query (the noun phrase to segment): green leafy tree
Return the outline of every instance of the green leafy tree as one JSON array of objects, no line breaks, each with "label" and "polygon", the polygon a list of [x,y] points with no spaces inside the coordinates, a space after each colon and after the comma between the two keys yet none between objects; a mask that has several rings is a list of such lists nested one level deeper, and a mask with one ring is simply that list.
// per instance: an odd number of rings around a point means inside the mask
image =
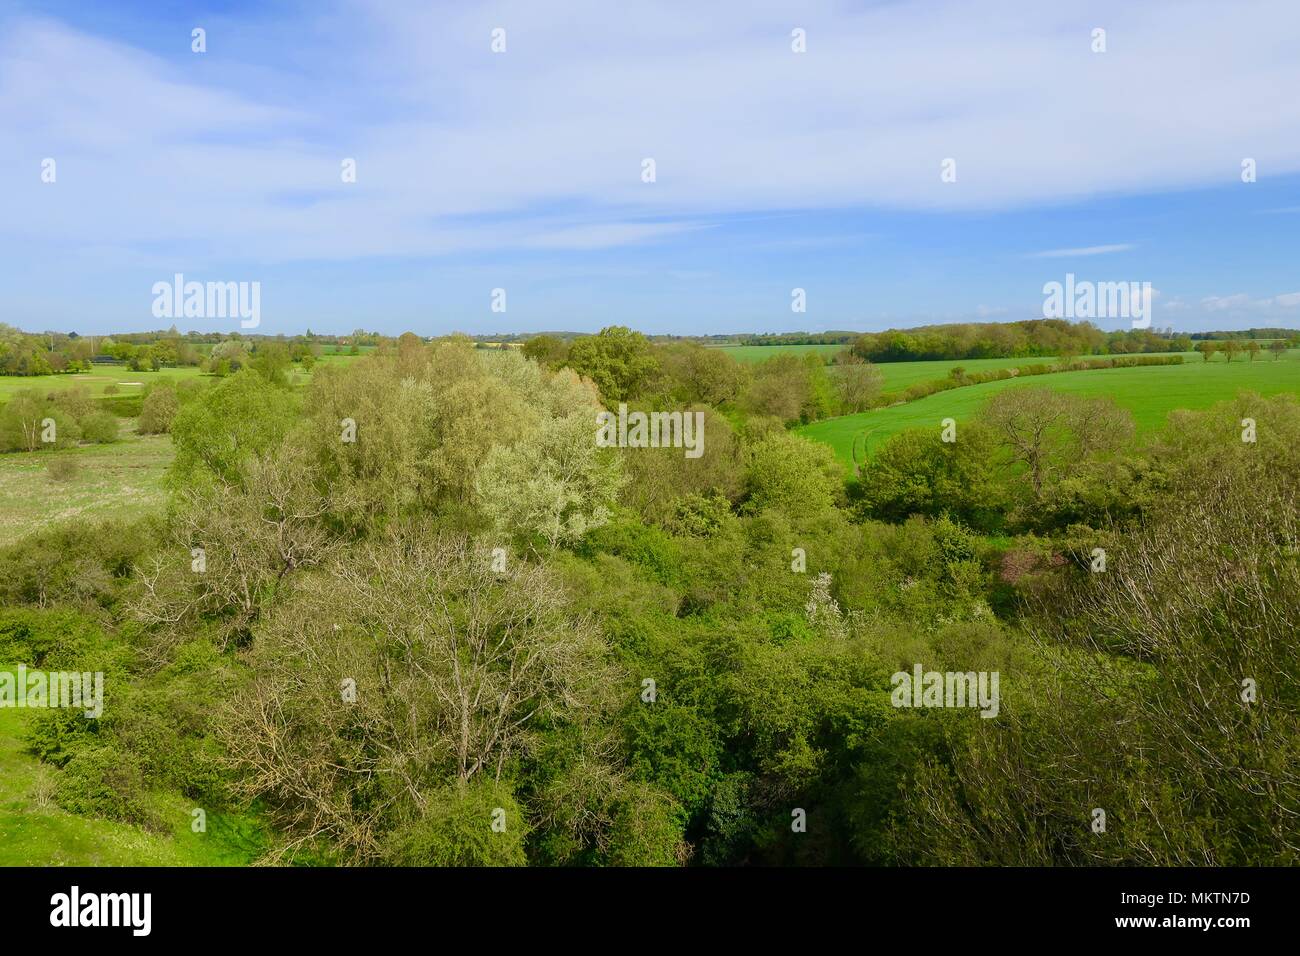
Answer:
[{"label": "green leafy tree", "polygon": [[557,368],[564,364],[568,356],[569,346],[564,340],[554,335],[543,334],[531,337],[525,341],[522,347],[522,352],[525,356],[550,368]]},{"label": "green leafy tree", "polygon": [[603,400],[608,404],[635,398],[661,371],[649,340],[642,334],[621,326],[609,326],[596,335],[579,337],[570,346],[567,364],[580,374],[591,379],[596,385]]},{"label": "green leafy tree", "polygon": [[137,430],[142,434],[156,434],[169,432],[173,421],[180,406],[178,395],[175,389],[166,385],[159,385],[151,388],[143,400]]},{"label": "green leafy tree", "polygon": [[843,469],[828,446],[789,433],[777,432],[753,444],[748,452],[746,473],[747,511],[775,509],[792,516],[811,516],[831,509],[843,489]]},{"label": "green leafy tree", "polygon": [[178,411],[172,421],[171,432],[176,451],[170,478],[179,487],[192,480],[214,479],[226,483],[238,483],[244,462],[251,457],[265,453],[278,446],[290,429],[295,415],[295,402],[291,394],[270,384],[266,379],[252,371],[244,371],[224,380],[197,400],[186,405]]},{"label": "green leafy tree", "polygon": [[944,443],[938,429],[910,429],[892,436],[880,445],[860,467],[858,486],[858,508],[864,516],[898,523],[915,514],[937,517],[947,513],[980,530],[993,531],[1002,526],[1009,503],[1005,483],[997,465],[997,446],[993,432],[978,422],[961,425],[956,442]]}]

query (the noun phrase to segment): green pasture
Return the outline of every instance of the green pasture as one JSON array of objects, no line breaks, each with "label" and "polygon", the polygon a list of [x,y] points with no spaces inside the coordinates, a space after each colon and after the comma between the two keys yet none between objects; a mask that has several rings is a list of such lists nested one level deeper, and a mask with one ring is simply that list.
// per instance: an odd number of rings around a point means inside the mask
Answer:
[{"label": "green pasture", "polygon": [[[800,434],[829,444],[846,465],[851,465],[853,441],[865,433],[868,451],[893,434],[909,428],[939,427],[942,419],[950,417],[960,422],[973,414],[994,393],[1008,387],[1044,386],[1082,396],[1109,396],[1132,413],[1140,430],[1159,428],[1173,409],[1201,409],[1235,396],[1239,391],[1253,391],[1266,395],[1289,391],[1300,394],[1300,351],[1292,350],[1279,359],[1264,354],[1252,362],[1243,356],[1229,363],[1220,356],[1206,364],[1199,355],[1189,355],[1183,365],[1148,366],[1055,373],[1020,380],[1010,379],[948,390],[911,402],[813,423],[799,428]],[[973,362],[964,366],[973,371]]]},{"label": "green pasture", "polygon": [[738,361],[749,363],[759,363],[782,353],[792,353],[800,355],[809,354],[817,355],[825,361],[829,361],[847,346],[840,345],[805,344],[803,345],[768,345],[764,346],[748,345],[715,346]]}]

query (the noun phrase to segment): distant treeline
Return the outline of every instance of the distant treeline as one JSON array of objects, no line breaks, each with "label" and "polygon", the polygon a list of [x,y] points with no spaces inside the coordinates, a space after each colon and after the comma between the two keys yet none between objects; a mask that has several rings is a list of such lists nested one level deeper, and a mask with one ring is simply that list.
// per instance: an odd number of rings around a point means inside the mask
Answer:
[{"label": "distant treeline", "polygon": [[1189,337],[1194,340],[1245,340],[1254,339],[1300,341],[1300,330],[1281,328],[1252,328],[1246,330],[1224,331],[1210,331],[1194,333]]},{"label": "distant treeline", "polygon": [[859,337],[860,333],[851,331],[828,331],[820,333],[799,332],[743,335],[736,337],[737,345],[847,345]]},{"label": "distant treeline", "polygon": [[1192,337],[1141,329],[1105,332],[1089,322],[1072,323],[1058,318],[1004,323],[968,323],[925,326],[907,330],[890,330],[860,335],[853,343],[852,352],[860,358],[874,362],[893,362],[927,360],[968,360],[972,359],[1127,354],[1154,352],[1187,351],[1191,349]]},{"label": "distant treeline", "polygon": [[[346,336],[306,334],[291,336],[246,335],[235,333],[180,333],[175,329],[84,337],[75,332],[52,332],[30,333],[0,323],[0,375],[31,376],[83,372],[98,364],[122,364],[135,371],[182,366],[197,366],[217,372],[236,370],[260,352],[283,350],[296,362],[318,355],[324,350],[358,352],[362,349],[396,341],[395,339],[359,329]],[[218,365],[223,357],[231,360],[224,365]]]}]

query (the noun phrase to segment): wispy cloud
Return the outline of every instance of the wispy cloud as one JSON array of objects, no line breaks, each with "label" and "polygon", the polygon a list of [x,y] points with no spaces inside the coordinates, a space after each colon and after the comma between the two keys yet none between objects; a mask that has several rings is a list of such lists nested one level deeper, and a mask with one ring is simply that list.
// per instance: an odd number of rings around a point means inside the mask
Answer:
[{"label": "wispy cloud", "polygon": [[1030,254],[1029,258],[1070,258],[1094,256],[1127,251],[1135,248],[1134,244],[1122,243],[1118,244],[1100,245],[1085,247],[1047,250]]},{"label": "wispy cloud", "polygon": [[[785,4],[573,1],[561,17],[524,0],[504,0],[490,9],[444,2],[341,3],[284,9],[270,15],[306,21],[258,25],[293,37],[291,53],[247,29],[209,29],[209,54],[193,55],[179,40],[169,55],[86,34],[72,24],[10,17],[0,24],[0,104],[6,208],[0,235],[73,244],[187,243],[192,257],[243,256],[280,260],[422,255],[519,244],[509,218],[536,219],[538,208],[580,207],[592,223],[584,232],[554,231],[553,248],[654,240],[664,233],[625,224],[796,209],[991,209],[1235,181],[1242,146],[1274,175],[1300,171],[1300,99],[1258,93],[1300,86],[1300,62],[1279,38],[1300,30],[1300,9],[1288,0],[1253,0],[1249,9],[1171,0],[1044,5],[1028,0],[851,5],[811,0],[795,12]],[[58,191],[41,190],[35,164],[48,155],[61,161]],[[1090,52],[1090,32],[1105,22],[1114,41],[1105,55]],[[359,164],[356,184],[341,184],[338,165],[350,156]],[[1118,245],[1048,252],[1052,258],[1120,251]],[[807,29],[808,53],[790,51],[793,25]],[[507,53],[491,53],[490,30],[507,29]],[[939,164],[956,159],[957,181],[942,182]],[[657,160],[656,182],[641,181],[644,158]],[[1152,124],[1152,116],[1194,116],[1194,121]],[[1058,135],[1064,124],[1096,135]]]},{"label": "wispy cloud", "polygon": [[1233,312],[1274,310],[1280,308],[1285,309],[1300,308],[1300,291],[1268,297],[1252,297],[1244,292],[1225,296],[1209,296],[1202,298],[1201,305],[1207,312]]}]

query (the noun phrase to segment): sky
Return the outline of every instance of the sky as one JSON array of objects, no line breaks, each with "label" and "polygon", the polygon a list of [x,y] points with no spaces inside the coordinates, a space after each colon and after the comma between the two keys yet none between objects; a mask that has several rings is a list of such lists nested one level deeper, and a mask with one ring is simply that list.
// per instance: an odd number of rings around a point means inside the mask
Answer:
[{"label": "sky", "polygon": [[[1292,0],[1052,0],[858,0],[618,0],[216,2],[0,0],[0,323],[89,334],[160,328],[153,286],[180,273],[187,281],[260,283],[260,333],[379,331],[397,333],[592,331],[614,323],[669,334],[882,329],[954,321],[1004,321],[1042,317],[1046,282],[1150,282],[1153,327],[1187,331],[1300,324],[1300,4]],[[211,316],[173,320],[180,329],[231,330],[239,323]],[[792,311],[793,290],[802,288],[806,311]]]}]

